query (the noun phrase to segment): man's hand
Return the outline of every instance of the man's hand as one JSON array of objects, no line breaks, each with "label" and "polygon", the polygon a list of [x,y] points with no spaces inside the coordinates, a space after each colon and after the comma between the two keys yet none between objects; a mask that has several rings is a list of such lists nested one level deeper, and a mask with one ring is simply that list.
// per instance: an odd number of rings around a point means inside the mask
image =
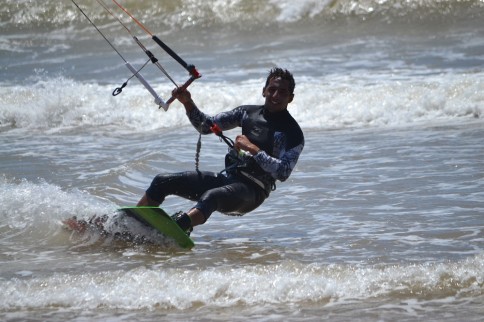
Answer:
[{"label": "man's hand", "polygon": [[260,150],[260,148],[251,142],[250,141],[245,135],[238,135],[235,141],[234,146],[238,151],[243,150],[248,152],[252,155],[253,155],[257,154]]},{"label": "man's hand", "polygon": [[180,88],[175,88],[172,92],[172,96],[179,100],[182,104],[185,104],[191,101],[191,94],[188,90]]},{"label": "man's hand", "polygon": [[172,92],[172,96],[177,99],[181,103],[182,103],[187,111],[188,113],[195,105],[191,97],[191,93],[188,90],[180,88],[175,88]]}]

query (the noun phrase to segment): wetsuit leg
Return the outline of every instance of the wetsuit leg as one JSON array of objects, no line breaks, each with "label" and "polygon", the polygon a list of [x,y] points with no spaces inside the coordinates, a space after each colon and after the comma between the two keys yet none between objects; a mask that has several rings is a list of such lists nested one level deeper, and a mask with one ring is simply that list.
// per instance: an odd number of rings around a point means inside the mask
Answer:
[{"label": "wetsuit leg", "polygon": [[147,196],[151,199],[162,203],[167,195],[176,195],[194,201],[198,201],[195,207],[202,212],[206,221],[215,210],[227,214],[243,214],[251,211],[258,207],[265,200],[266,196],[262,189],[260,189],[252,184],[240,181],[233,177],[227,177],[219,173],[191,171],[165,175],[161,174],[155,177],[146,192]]},{"label": "wetsuit leg", "polygon": [[222,186],[226,183],[226,177],[217,173],[210,172],[188,171],[184,172],[169,174],[158,174],[153,180],[150,186],[146,191],[147,196],[153,200],[162,203],[167,195],[176,195],[194,201],[198,200],[202,194],[211,189]]},{"label": "wetsuit leg", "polygon": [[201,197],[195,207],[201,210],[201,211],[205,216],[206,221],[215,210],[230,215],[242,215],[255,209],[265,200],[266,196],[262,190],[252,184],[242,182],[237,180],[223,186],[208,190]]}]

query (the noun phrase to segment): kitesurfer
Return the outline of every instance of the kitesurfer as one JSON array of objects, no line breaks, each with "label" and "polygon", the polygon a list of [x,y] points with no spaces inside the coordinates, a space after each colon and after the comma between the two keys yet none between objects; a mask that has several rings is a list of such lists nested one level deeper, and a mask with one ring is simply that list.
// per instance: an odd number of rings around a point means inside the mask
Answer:
[{"label": "kitesurfer", "polygon": [[272,68],[269,73],[262,91],[265,101],[263,105],[245,105],[237,107],[231,111],[220,113],[214,116],[209,116],[200,111],[193,100],[189,90],[177,88],[171,93],[185,108],[188,117],[193,126],[202,134],[210,134],[215,124],[221,131],[241,127],[243,132],[236,137],[234,144],[225,158],[226,171],[218,173],[197,170],[170,174],[160,174],[155,177],[143,196],[136,206],[159,206],[168,195],[175,195],[197,202],[188,212],[177,214],[174,218],[180,227],[189,234],[193,227],[205,223],[214,211],[232,215],[242,215],[255,209],[261,205],[275,187],[276,180],[284,181],[289,177],[295,166],[304,147],[304,135],[299,125],[287,110],[288,104],[292,102],[294,97],[295,82],[293,76],[288,70],[280,68]]}]

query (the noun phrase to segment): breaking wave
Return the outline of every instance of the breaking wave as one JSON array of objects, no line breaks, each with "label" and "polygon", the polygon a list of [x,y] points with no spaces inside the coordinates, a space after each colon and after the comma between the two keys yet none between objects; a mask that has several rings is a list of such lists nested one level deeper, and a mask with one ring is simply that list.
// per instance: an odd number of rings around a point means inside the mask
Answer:
[{"label": "breaking wave", "polygon": [[[484,15],[484,2],[476,0],[463,1],[417,0],[368,0],[364,1],[350,0],[305,0],[301,1],[281,0],[244,1],[240,0],[185,0],[181,1],[175,0],[154,2],[146,0],[119,1],[142,21],[150,21],[151,25],[164,30],[194,28],[206,28],[234,26],[238,28],[248,28],[278,24],[307,23],[324,23],[349,19],[359,21],[379,20],[386,23],[427,21],[444,22],[455,19],[481,19]],[[58,1],[50,0],[39,2],[27,0],[5,0],[3,6],[4,10],[0,13],[1,26],[7,30],[49,27],[81,26],[86,23],[70,1]],[[96,23],[107,24],[113,19],[95,0],[84,1],[79,0],[78,4],[87,12]],[[120,12],[111,1],[103,0],[116,12]]]}]

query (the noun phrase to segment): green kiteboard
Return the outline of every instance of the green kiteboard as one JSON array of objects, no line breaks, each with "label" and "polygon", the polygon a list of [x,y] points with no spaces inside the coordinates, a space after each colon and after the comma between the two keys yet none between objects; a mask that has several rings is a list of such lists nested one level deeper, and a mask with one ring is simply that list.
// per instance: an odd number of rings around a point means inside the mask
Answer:
[{"label": "green kiteboard", "polygon": [[156,230],[162,234],[175,240],[175,241],[181,248],[190,249],[195,246],[194,242],[163,209],[156,207],[124,207],[118,210],[127,215]]}]

